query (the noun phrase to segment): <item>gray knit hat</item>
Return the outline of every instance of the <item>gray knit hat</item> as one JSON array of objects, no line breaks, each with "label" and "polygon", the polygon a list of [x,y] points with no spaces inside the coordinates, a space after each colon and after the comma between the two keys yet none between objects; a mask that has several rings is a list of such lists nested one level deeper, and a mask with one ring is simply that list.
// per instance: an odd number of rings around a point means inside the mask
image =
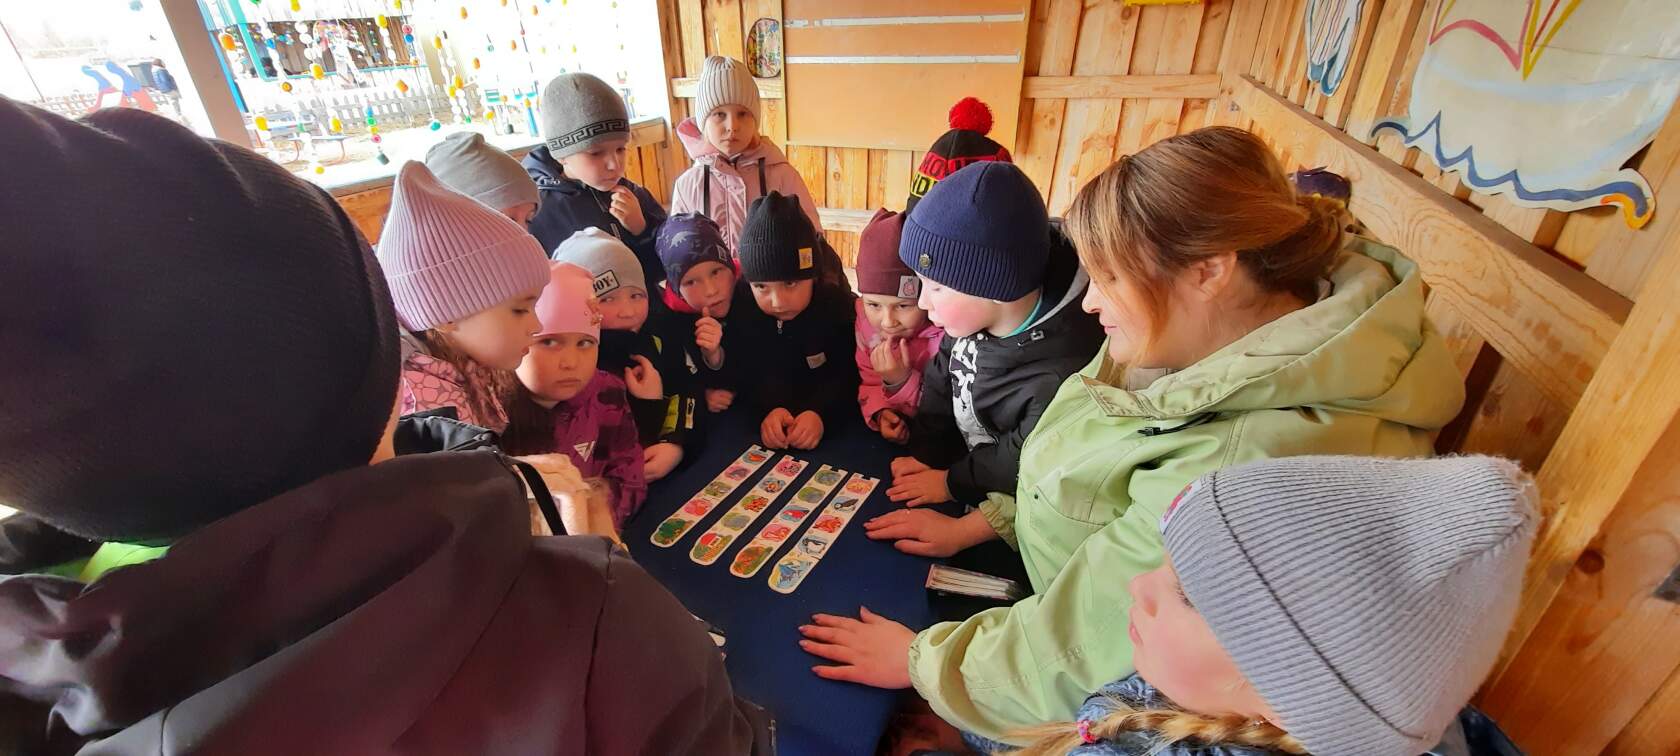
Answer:
[{"label": "gray knit hat", "polygon": [[648,288],[642,266],[635,254],[619,239],[597,227],[586,227],[576,232],[560,244],[554,252],[553,259],[560,262],[572,263],[586,270],[593,278],[593,295],[602,297],[624,286],[639,288],[646,294]]},{"label": "gray knit hat", "polygon": [[1516,611],[1527,554],[1538,524],[1537,498],[1530,480],[1510,461],[1487,457],[1402,460],[1347,457],[1294,457],[1225,469],[1200,478],[1170,505],[1160,527],[1185,593],[1258,693],[1282,719],[1281,726],[1319,756],[1414,756],[1431,748],[1490,671]]},{"label": "gray knit hat", "polygon": [[703,120],[719,107],[733,104],[743,106],[752,113],[755,119],[762,120],[760,98],[755,81],[745,64],[735,59],[721,56],[711,56],[705,59],[697,88],[695,114],[698,120]]},{"label": "gray knit hat", "polygon": [[453,190],[471,197],[495,210],[502,211],[525,203],[540,204],[540,197],[535,183],[520,163],[502,150],[487,143],[481,134],[473,132],[458,132],[451,134],[428,150],[424,163],[441,182]]},{"label": "gray knit hat", "polygon": [[552,157],[556,159],[580,152],[605,139],[629,134],[628,112],[622,97],[609,84],[595,76],[585,73],[568,73],[555,77],[544,88],[541,111],[542,134]]}]

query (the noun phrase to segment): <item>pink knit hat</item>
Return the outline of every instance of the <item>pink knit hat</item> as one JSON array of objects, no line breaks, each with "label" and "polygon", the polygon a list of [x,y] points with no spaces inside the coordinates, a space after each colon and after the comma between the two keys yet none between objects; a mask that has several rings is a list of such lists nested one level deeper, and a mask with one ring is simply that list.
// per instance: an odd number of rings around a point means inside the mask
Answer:
[{"label": "pink knit hat", "polygon": [[549,282],[535,306],[535,312],[541,325],[538,336],[567,333],[580,333],[599,339],[602,318],[598,303],[593,293],[593,278],[587,270],[575,264],[555,262],[550,271]]},{"label": "pink knit hat", "polygon": [[411,331],[422,331],[478,313],[521,294],[536,291],[548,282],[547,260],[539,241],[499,212],[447,188],[419,161],[404,163],[395,181],[391,208],[376,251],[387,280],[401,326]]}]

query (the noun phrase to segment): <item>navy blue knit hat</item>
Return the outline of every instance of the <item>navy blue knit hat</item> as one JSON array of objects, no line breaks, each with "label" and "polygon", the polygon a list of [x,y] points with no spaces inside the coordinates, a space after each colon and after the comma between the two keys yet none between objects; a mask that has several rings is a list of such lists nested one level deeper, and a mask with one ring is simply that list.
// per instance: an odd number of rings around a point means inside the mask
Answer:
[{"label": "navy blue knit hat", "polygon": [[1016,165],[1000,162],[984,162],[968,165],[931,187],[906,220],[899,252],[899,259],[918,274],[964,294],[1001,301],[1018,300],[1042,286],[1051,239],[1048,215],[1039,191]]},{"label": "navy blue knit hat", "polygon": [[749,282],[809,280],[816,277],[816,234],[797,197],[773,191],[753,201],[741,230],[737,254],[743,276]]},{"label": "navy blue knit hat", "polygon": [[669,290],[676,291],[680,289],[681,279],[690,269],[704,262],[717,262],[727,267],[733,266],[719,227],[712,219],[700,213],[678,213],[669,216],[657,231],[655,245],[657,254],[665,271]]}]

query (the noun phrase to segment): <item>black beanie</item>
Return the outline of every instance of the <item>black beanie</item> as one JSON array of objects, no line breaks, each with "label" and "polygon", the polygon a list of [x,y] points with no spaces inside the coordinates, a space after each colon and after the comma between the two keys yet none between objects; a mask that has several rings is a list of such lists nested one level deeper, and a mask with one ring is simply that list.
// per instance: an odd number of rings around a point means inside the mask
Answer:
[{"label": "black beanie", "polygon": [[249,150],[201,138],[164,117],[132,109],[110,109],[74,121],[0,97],[0,278],[0,356],[0,502],[79,535],[101,540],[146,541],[171,539],[323,476],[367,463],[382,436],[394,404],[399,362],[393,306],[375,257],[343,211],[327,194]]},{"label": "black beanie", "polygon": [[749,282],[812,280],[818,275],[815,260],[817,243],[816,234],[797,197],[773,191],[753,201],[741,230],[737,255],[743,277]]},{"label": "black beanie", "polygon": [[992,114],[988,106],[975,97],[965,97],[958,101],[948,112],[949,130],[935,140],[913,174],[905,211],[908,215],[935,184],[972,163],[990,161],[1013,162],[1008,149],[986,136],[993,124]]}]

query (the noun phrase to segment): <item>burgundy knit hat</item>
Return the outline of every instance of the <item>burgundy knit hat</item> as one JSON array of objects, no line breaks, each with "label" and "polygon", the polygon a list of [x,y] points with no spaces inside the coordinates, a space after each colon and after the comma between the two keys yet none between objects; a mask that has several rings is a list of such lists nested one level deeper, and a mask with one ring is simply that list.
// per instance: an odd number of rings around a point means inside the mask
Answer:
[{"label": "burgundy knit hat", "polygon": [[859,293],[892,296],[909,299],[918,299],[922,283],[915,273],[899,259],[899,249],[906,215],[881,208],[861,232],[859,239],[856,270]]},{"label": "burgundy knit hat", "polygon": [[977,98],[965,97],[958,101],[948,113],[950,130],[936,139],[913,175],[905,212],[909,213],[933,185],[966,166],[976,162],[989,161],[1013,162],[1011,156],[1006,148],[986,136],[994,123],[990,108]]},{"label": "burgundy knit hat", "polygon": [[0,226],[8,230],[0,249],[0,356],[0,501],[75,534],[106,541],[166,540],[335,472],[368,464],[395,404],[399,351],[392,301],[375,258],[342,209],[327,194],[247,149],[201,138],[164,117],[129,108],[102,110],[76,121],[0,98]]}]

